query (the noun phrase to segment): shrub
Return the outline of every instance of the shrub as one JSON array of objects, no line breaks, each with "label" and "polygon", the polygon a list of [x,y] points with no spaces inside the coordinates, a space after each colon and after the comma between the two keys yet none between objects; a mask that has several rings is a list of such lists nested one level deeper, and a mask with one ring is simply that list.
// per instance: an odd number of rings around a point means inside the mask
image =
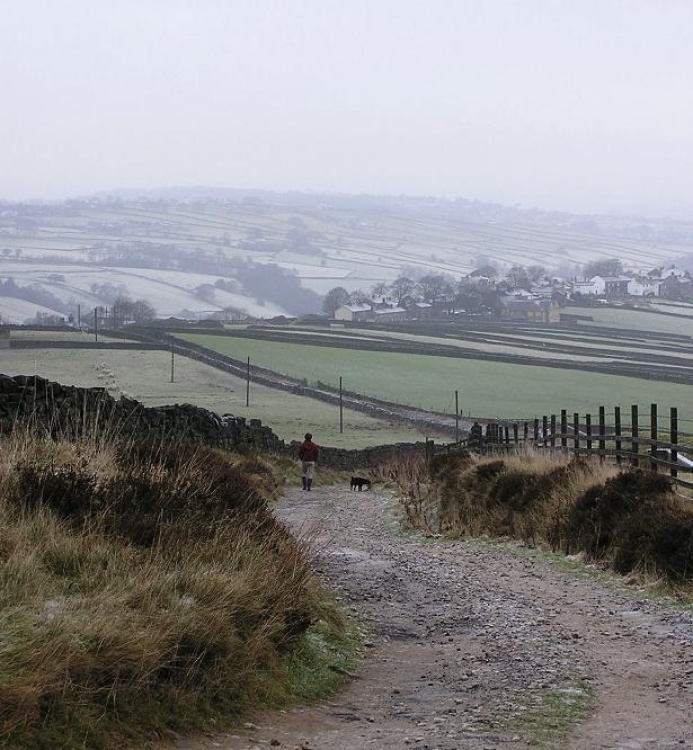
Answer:
[{"label": "shrub", "polygon": [[0,629],[2,636],[2,678],[0,682],[0,742],[5,748],[111,747],[115,738],[140,741],[172,728],[181,731],[203,728],[209,720],[227,721],[252,707],[289,700],[292,688],[288,659],[293,671],[310,641],[304,635],[314,627],[342,629],[311,572],[304,549],[268,511],[264,498],[276,491],[280,479],[260,457],[253,458],[251,475],[237,457],[206,448],[41,440],[16,435],[3,443],[3,462],[0,468]]},{"label": "shrub", "polygon": [[568,520],[567,535],[570,546],[583,550],[594,559],[611,559],[616,570],[625,573],[635,570],[645,570],[675,583],[680,583],[693,577],[693,510],[674,495],[666,476],[649,472],[636,471],[621,474],[607,481],[604,485],[591,488],[575,504]]},{"label": "shrub", "polygon": [[567,455],[530,451],[501,458],[475,458],[463,453],[437,457],[432,461],[428,477],[410,479],[410,485],[423,488],[415,503],[403,500],[413,526],[430,526],[435,518],[435,530],[450,536],[468,535],[517,538],[528,544],[543,544],[567,553],[581,551],[594,559],[607,562],[620,573],[637,570],[661,577],[674,584],[690,583],[693,578],[693,508],[672,493],[667,477],[655,473],[636,471],[621,472],[617,467],[573,458]]}]

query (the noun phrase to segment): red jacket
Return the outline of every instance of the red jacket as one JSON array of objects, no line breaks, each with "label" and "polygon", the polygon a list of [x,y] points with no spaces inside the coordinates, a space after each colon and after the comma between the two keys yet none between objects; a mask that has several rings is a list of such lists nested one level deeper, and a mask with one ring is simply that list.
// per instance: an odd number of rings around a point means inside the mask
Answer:
[{"label": "red jacket", "polygon": [[311,441],[307,440],[299,445],[298,455],[301,460],[305,462],[313,462],[317,461],[319,454],[319,448],[317,444]]}]

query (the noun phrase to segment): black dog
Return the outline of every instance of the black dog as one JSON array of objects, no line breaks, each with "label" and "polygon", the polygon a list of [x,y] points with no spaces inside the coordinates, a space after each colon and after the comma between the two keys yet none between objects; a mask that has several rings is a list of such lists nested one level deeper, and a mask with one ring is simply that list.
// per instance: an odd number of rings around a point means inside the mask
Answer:
[{"label": "black dog", "polygon": [[357,490],[361,491],[365,488],[367,490],[371,488],[372,481],[366,478],[354,476],[351,477],[350,490]]}]

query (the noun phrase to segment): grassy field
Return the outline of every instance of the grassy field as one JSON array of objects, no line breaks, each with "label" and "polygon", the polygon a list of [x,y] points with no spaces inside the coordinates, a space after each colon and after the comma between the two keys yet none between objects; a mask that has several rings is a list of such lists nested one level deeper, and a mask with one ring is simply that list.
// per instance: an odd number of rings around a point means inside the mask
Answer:
[{"label": "grassy field", "polygon": [[565,308],[562,312],[592,316],[594,322],[590,323],[589,326],[606,326],[620,328],[626,328],[643,331],[689,335],[693,341],[693,318],[690,314],[690,309],[683,307],[677,312],[683,317],[676,317],[655,312],[648,312],[607,306],[590,308],[570,307]]},{"label": "grassy field", "polygon": [[398,442],[414,442],[425,438],[424,433],[400,424],[372,418],[363,413],[344,410],[344,433],[339,433],[339,413],[336,407],[311,399],[251,384],[250,406],[246,408],[246,383],[242,380],[184,357],[177,357],[175,361],[175,383],[170,382],[171,358],[167,352],[152,351],[32,349],[0,351],[0,372],[9,375],[25,374],[37,375],[66,384],[107,387],[116,398],[124,393],[150,406],[174,403],[192,403],[218,412],[259,419],[286,441],[299,439],[309,428],[321,444],[339,447],[357,448]]},{"label": "grassy field", "polygon": [[635,378],[546,367],[435,356],[359,350],[207,335],[181,334],[183,338],[241,360],[250,357],[251,363],[313,382],[320,381],[337,387],[341,375],[345,389],[368,395],[437,411],[454,412],[454,392],[458,389],[462,413],[485,418],[530,418],[561,411],[594,413],[601,404],[607,407],[658,404],[662,410],[674,405],[680,409],[682,420],[690,416],[691,386]]}]

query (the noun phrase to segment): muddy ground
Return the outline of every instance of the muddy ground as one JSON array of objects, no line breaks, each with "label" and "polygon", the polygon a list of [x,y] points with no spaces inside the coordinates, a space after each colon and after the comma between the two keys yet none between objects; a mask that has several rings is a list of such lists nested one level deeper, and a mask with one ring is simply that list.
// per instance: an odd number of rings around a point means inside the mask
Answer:
[{"label": "muddy ground", "polygon": [[298,533],[317,532],[320,540],[314,563],[319,575],[370,632],[363,661],[343,692],[322,704],[259,716],[238,731],[175,743],[180,750],[247,750],[270,747],[310,750],[453,750],[512,749],[533,746],[571,750],[693,748],[693,612],[679,610],[670,603],[653,603],[636,585],[566,569],[545,556],[515,548],[476,542],[450,543],[400,531],[392,498],[372,492],[350,492],[347,488],[319,487],[309,493],[289,488],[276,514]]}]

